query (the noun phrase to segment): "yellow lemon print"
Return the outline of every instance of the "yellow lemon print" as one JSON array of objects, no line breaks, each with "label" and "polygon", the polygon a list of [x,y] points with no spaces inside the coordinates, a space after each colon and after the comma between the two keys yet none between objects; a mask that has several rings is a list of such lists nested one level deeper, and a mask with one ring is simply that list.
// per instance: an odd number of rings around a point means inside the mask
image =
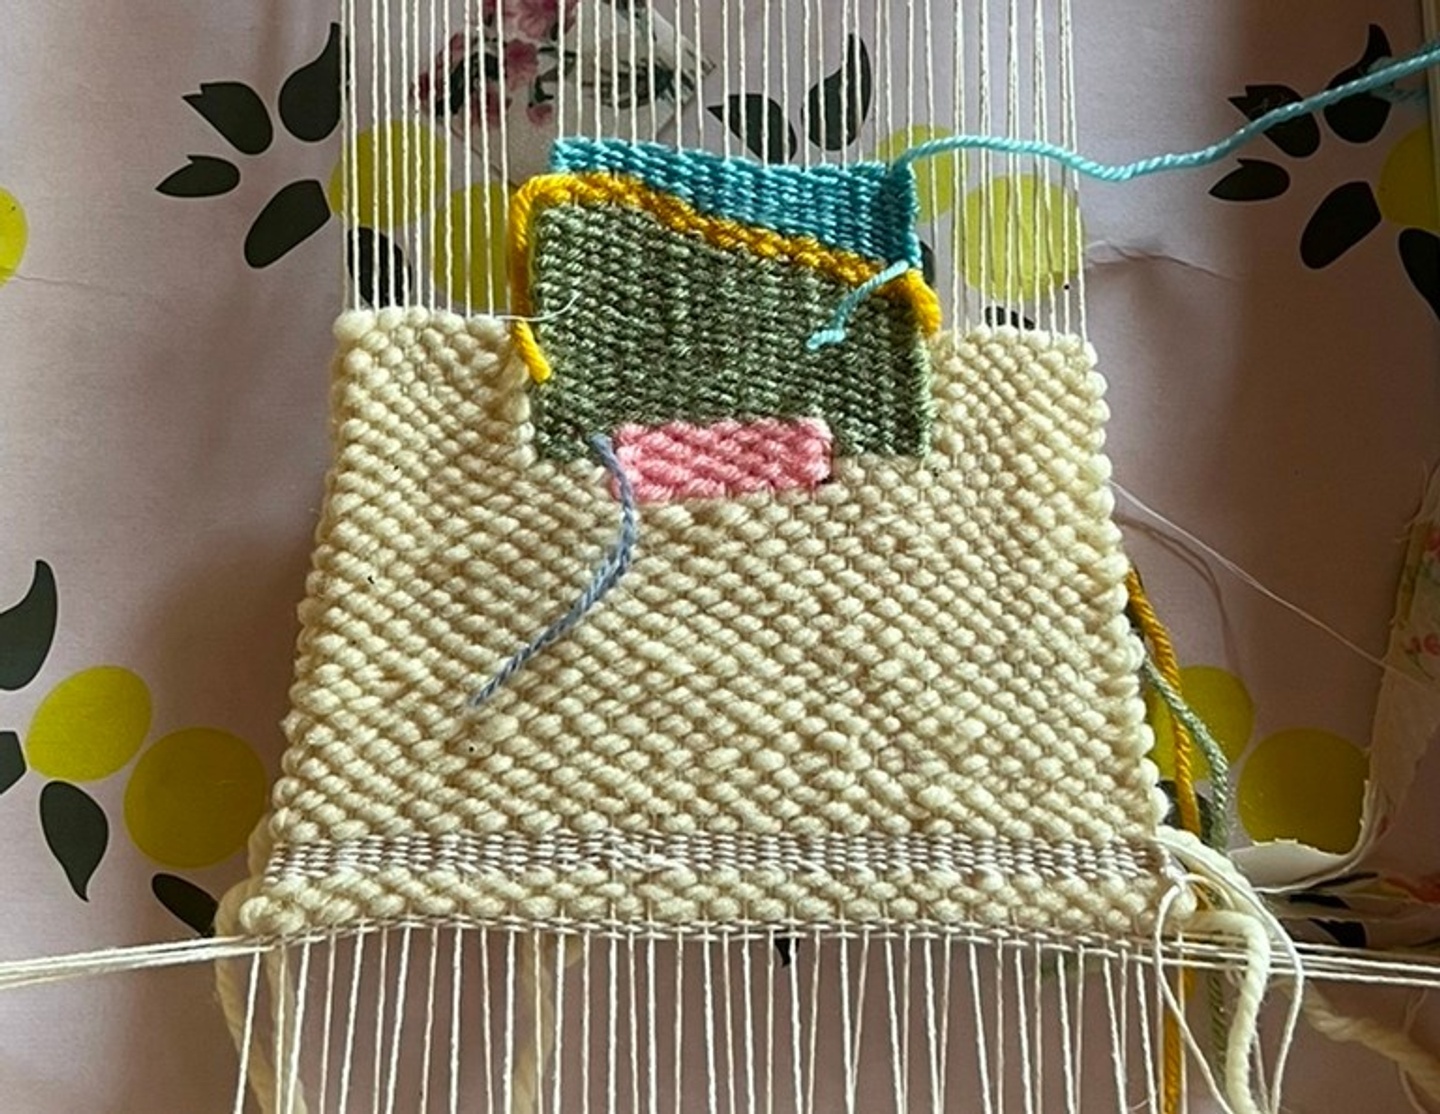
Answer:
[{"label": "yellow lemon print", "polygon": [[[1228,760],[1233,764],[1243,754],[1254,728],[1255,710],[1253,701],[1243,681],[1228,670],[1210,666],[1191,666],[1181,669],[1181,689],[1186,702],[1208,728]],[[1175,739],[1173,719],[1158,694],[1149,691],[1146,695],[1148,718],[1155,735],[1155,745],[1150,755],[1164,778],[1174,778]],[[1203,753],[1197,745],[1193,773],[1197,779],[1209,778],[1212,772]]]},{"label": "yellow lemon print", "polygon": [[166,735],[145,751],[132,772],[124,797],[124,819],[132,839],[140,850],[160,864],[180,868],[200,868],[220,862],[241,848],[265,809],[268,779],[262,763],[248,743],[232,734],[209,728],[189,728]]},{"label": "yellow lemon print", "polygon": [[93,781],[111,775],[128,763],[142,745],[151,721],[151,697],[143,679],[123,667],[105,666],[84,670],[60,682],[47,694],[34,714],[24,745],[29,767],[48,777],[71,782]]},{"label": "yellow lemon print", "polygon": [[956,224],[957,258],[962,260],[967,284],[989,297],[1005,303],[1052,290],[1075,278],[1082,264],[1083,227],[1076,195],[1033,174],[1000,176],[969,191],[963,201],[963,219]]},{"label": "yellow lemon print", "polygon": [[18,200],[9,192],[0,187],[0,286],[4,285],[17,272],[28,243],[28,228],[24,211]]},{"label": "yellow lemon print", "polygon": [[331,209],[351,224],[386,231],[406,225],[433,210],[448,189],[447,138],[428,126],[412,121],[393,121],[359,133],[352,142],[347,158],[342,158],[333,171],[326,192]]},{"label": "yellow lemon print", "polygon": [[500,183],[476,184],[452,194],[433,248],[432,267],[437,281],[457,303],[462,302],[474,311],[501,312],[508,306],[507,270],[506,263],[507,193]]},{"label": "yellow lemon print", "polygon": [[1360,831],[1364,794],[1369,770],[1366,755],[1346,739],[1322,730],[1301,728],[1279,732],[1258,742],[1240,773],[1237,796],[1238,817],[1254,841],[1296,840],[1326,852],[1343,853],[1353,848]]},{"label": "yellow lemon print", "polygon": [[[948,152],[920,162],[915,168],[920,221],[927,222],[950,211],[954,207],[955,186],[958,176],[961,156],[960,152]],[[916,125],[895,132],[880,143],[876,150],[876,158],[880,161],[890,163],[912,148],[929,141],[954,135],[951,131],[926,125]]]},{"label": "yellow lemon print", "polygon": [[1388,155],[1377,184],[1376,195],[1381,213],[1388,220],[1400,226],[1418,228],[1440,235],[1440,206],[1437,202],[1435,166],[1431,142],[1431,130],[1428,124],[1422,124],[1398,141]]}]

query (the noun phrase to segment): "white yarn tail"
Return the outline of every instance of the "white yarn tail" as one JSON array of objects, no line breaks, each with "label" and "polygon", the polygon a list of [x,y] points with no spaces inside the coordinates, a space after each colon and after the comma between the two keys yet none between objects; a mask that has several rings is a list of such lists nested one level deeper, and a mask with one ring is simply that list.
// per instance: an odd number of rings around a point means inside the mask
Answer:
[{"label": "white yarn tail", "polygon": [[[1157,838],[1184,873],[1177,876],[1175,889],[1167,896],[1155,927],[1154,948],[1157,964],[1167,939],[1178,933],[1205,940],[1225,940],[1237,945],[1244,959],[1226,970],[1233,1001],[1226,1022],[1218,1075],[1195,1036],[1168,982],[1161,981],[1162,993],[1203,1080],[1226,1114],[1279,1114],[1283,1083],[1305,992],[1305,966],[1296,945],[1256,891],[1226,856],[1205,846],[1189,833],[1164,829]],[[1260,1020],[1267,993],[1280,974],[1274,955],[1278,949],[1286,958],[1284,979],[1291,987],[1290,1002],[1269,1078],[1264,1078]],[[1173,915],[1183,902],[1193,908],[1181,917]]]}]

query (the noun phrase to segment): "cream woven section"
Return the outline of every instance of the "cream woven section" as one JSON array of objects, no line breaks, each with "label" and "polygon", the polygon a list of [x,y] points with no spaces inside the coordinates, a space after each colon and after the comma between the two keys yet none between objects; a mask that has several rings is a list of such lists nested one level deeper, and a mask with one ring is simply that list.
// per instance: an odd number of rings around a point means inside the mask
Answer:
[{"label": "cream woven section", "polygon": [[1166,884],[1149,840],[1161,815],[1136,675],[1141,651],[1123,614],[1125,562],[1105,480],[1102,385],[1088,348],[1076,338],[1003,329],[938,339],[935,349],[937,429],[929,458],[843,457],[820,490],[642,507],[636,565],[590,617],[473,714],[464,701],[511,653],[570,605],[617,526],[619,508],[597,463],[540,461],[532,451],[527,380],[499,322],[407,309],[343,317],[333,399],[336,452],[303,620],[285,771],[275,794],[270,868],[243,916],[251,930],[274,933],[407,916],[645,926],[661,933],[709,923],[996,925],[1036,930],[1130,932],[1144,927]]}]

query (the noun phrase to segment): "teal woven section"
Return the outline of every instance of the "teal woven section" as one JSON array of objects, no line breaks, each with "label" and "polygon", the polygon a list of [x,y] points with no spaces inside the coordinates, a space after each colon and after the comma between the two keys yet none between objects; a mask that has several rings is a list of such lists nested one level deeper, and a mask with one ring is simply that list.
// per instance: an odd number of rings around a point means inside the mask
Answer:
[{"label": "teal woven section", "polygon": [[659,191],[672,194],[704,213],[790,235],[808,235],[831,247],[840,248],[886,264],[907,261],[916,268],[923,266],[917,233],[918,205],[914,174],[876,163],[811,167],[771,166],[705,152],[614,140],[566,139],[557,141],[552,150],[552,168],[557,172],[578,173],[604,171],[630,176]]},{"label": "teal woven section", "polygon": [[542,454],[570,459],[585,453],[587,437],[627,423],[706,422],[727,418],[816,417],[828,422],[840,454],[923,455],[928,449],[932,417],[928,350],[910,307],[878,296],[856,310],[846,344],[810,352],[805,343],[851,287],[804,267],[714,247],[697,238],[670,231],[646,214],[615,206],[561,205],[538,217],[533,267],[539,338],[555,374],[532,392],[537,445]]}]

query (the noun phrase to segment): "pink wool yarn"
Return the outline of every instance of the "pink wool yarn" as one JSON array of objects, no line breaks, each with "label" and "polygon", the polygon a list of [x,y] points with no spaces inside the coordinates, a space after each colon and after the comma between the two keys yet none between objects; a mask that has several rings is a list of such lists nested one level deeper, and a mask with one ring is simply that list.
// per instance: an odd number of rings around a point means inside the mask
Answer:
[{"label": "pink wool yarn", "polygon": [[615,435],[616,454],[632,483],[638,502],[655,503],[686,499],[713,499],[796,488],[812,489],[830,477],[833,439],[825,421],[809,418],[795,420],[767,419],[748,421],[724,420],[704,426],[678,421],[652,427],[633,425],[620,426]]}]

